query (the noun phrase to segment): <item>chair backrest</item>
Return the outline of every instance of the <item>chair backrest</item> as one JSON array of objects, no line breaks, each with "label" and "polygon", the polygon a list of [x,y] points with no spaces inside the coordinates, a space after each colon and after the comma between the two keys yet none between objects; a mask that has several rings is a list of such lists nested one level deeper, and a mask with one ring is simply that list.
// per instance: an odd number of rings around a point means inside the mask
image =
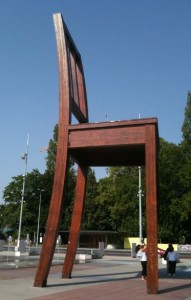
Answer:
[{"label": "chair backrest", "polygon": [[81,56],[71,36],[63,19],[61,14],[54,14],[53,18],[54,22],[56,37],[59,67],[59,79],[60,103],[61,111],[62,115],[60,117],[64,123],[71,124],[71,113],[73,114],[79,123],[88,123],[88,109],[85,82]]}]

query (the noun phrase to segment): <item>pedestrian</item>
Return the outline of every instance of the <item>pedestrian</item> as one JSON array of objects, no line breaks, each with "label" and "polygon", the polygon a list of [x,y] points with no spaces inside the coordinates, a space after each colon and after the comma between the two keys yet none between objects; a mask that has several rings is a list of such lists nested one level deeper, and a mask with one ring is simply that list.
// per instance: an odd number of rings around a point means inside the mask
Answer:
[{"label": "pedestrian", "polygon": [[137,244],[135,248],[136,256],[141,247],[141,244],[138,244],[138,246]]},{"label": "pedestrian", "polygon": [[167,257],[169,250],[170,249],[174,246],[173,245],[172,243],[169,243],[167,249],[166,249],[164,254],[163,257],[167,264],[167,272],[168,274],[168,269],[169,269]]},{"label": "pedestrian", "polygon": [[165,251],[164,255],[163,256],[164,260],[167,260],[167,255],[169,251],[170,248],[174,246],[172,245],[174,244],[170,243],[169,242],[168,247]]},{"label": "pedestrian", "polygon": [[145,245],[140,245],[139,249],[137,253],[137,257],[140,258],[141,262],[142,270],[142,275],[141,280],[146,280],[147,278],[147,249]]},{"label": "pedestrian", "polygon": [[168,252],[167,256],[168,268],[168,275],[171,276],[175,276],[176,272],[176,252],[174,251],[174,247],[172,246],[170,246]]}]

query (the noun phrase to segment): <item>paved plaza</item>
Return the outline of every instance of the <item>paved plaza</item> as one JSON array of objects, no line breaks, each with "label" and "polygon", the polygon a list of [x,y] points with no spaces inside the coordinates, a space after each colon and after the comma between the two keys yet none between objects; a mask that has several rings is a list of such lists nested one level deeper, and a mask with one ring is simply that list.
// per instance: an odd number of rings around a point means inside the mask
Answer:
[{"label": "paved plaza", "polygon": [[63,254],[55,255],[48,279],[47,287],[43,288],[33,287],[34,278],[38,261],[36,257],[23,256],[21,259],[15,258],[3,251],[0,254],[0,299],[7,300],[49,300],[53,299],[74,300],[123,300],[128,299],[137,300],[154,299],[158,300],[183,299],[191,300],[191,259],[183,257],[177,265],[177,270],[176,277],[171,278],[167,277],[166,266],[162,264],[161,259],[159,259],[159,290],[157,295],[147,295],[147,282],[140,280],[141,276],[141,268],[140,261],[136,258],[120,256],[105,256],[101,259],[96,259],[90,260],[85,263],[75,264],[71,279],[61,279],[62,263],[64,258]]}]

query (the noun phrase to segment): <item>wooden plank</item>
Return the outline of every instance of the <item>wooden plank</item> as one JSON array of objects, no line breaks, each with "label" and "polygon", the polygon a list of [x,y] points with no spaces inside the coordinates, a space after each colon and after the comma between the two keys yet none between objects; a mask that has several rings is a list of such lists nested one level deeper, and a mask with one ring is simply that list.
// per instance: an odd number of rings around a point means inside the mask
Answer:
[{"label": "wooden plank", "polygon": [[80,130],[89,128],[90,129],[95,128],[93,129],[102,128],[108,128],[114,127],[112,128],[119,127],[117,128],[127,126],[129,127],[134,126],[140,126],[151,125],[155,125],[157,128],[157,119],[155,118],[144,118],[146,119],[142,119],[124,120],[120,120],[105,122],[94,123],[76,124],[70,124],[69,126],[69,130]]},{"label": "wooden plank", "polygon": [[63,203],[63,192],[65,192],[66,186],[66,176],[68,169],[68,125],[70,121],[69,106],[69,86],[68,69],[66,47],[64,36],[62,23],[60,18],[57,14],[54,18],[58,54],[59,68],[59,86],[60,90],[59,107],[59,114],[58,137],[57,150],[56,163],[53,187],[48,217],[43,245],[34,283],[34,287],[42,287],[46,286],[47,282],[47,278],[50,268],[53,256],[60,223],[62,213]]},{"label": "wooden plank", "polygon": [[146,188],[146,204],[147,236],[147,254],[148,258],[147,263],[147,294],[158,294],[158,259],[157,244],[158,240],[157,235],[157,145],[156,126],[151,125],[147,125],[146,128]]},{"label": "wooden plank", "polygon": [[87,167],[78,166],[77,183],[75,197],[72,219],[68,244],[65,259],[62,274],[62,278],[71,278],[71,275],[76,254],[80,234],[80,230],[82,215],[84,203],[86,187],[87,173]]},{"label": "wooden plank", "polygon": [[127,127],[120,127],[102,128],[88,129],[90,128],[79,130],[69,130],[69,149],[75,148],[86,147],[92,147],[96,146],[97,147],[102,146],[106,147],[107,146],[128,145],[145,144],[145,126],[135,126]]}]

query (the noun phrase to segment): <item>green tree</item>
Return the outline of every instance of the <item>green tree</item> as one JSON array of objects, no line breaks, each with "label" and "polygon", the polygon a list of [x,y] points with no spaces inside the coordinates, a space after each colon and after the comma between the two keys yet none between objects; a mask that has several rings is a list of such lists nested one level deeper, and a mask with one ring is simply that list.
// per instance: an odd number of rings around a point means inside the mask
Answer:
[{"label": "green tree", "polygon": [[[169,143],[163,139],[160,139],[159,164],[159,187],[158,214],[159,238],[166,242],[172,241],[173,242],[178,242],[185,233],[186,231],[185,225],[188,226],[183,222],[183,215],[189,213],[185,209],[184,200],[184,196],[186,189],[187,182],[186,177],[185,168],[186,162],[184,153],[182,150],[184,149],[179,145]],[[186,220],[185,216],[184,220]]]},{"label": "green tree", "polygon": [[4,223],[3,219],[5,206],[3,203],[1,206],[0,204],[0,227],[2,227]]},{"label": "green tree", "polygon": [[191,93],[189,90],[187,97],[187,103],[185,109],[185,116],[182,127],[182,135],[183,139],[182,143],[183,143],[185,149],[183,150],[187,149],[187,150],[190,156],[191,150]]},{"label": "green tree", "polygon": [[47,170],[50,174],[54,174],[55,169],[56,157],[57,148],[58,134],[58,125],[55,125],[54,129],[53,130],[53,137],[49,142],[49,144],[47,150],[46,163]]},{"label": "green tree", "polygon": [[[97,211],[96,213],[97,225],[99,230],[116,230],[119,232],[126,232],[130,236],[134,235],[138,235],[138,222],[139,218],[138,207],[138,199],[137,195],[138,189],[138,167],[112,167],[108,169],[108,177],[100,180],[98,183],[98,195],[96,198]],[[144,202],[143,204],[144,208],[145,206]]]},{"label": "green tree", "polygon": [[191,215],[191,165],[191,92],[189,91],[187,95],[187,102],[185,107],[184,122],[183,120],[182,131],[182,138],[183,138],[180,146],[181,146],[183,154],[185,157],[185,161],[183,165],[182,166],[182,170],[181,183],[184,189],[183,188],[182,199],[182,205],[181,203],[182,208],[183,208],[181,217],[184,234],[184,236],[183,240],[188,241],[186,242],[191,242],[191,227],[190,223]]},{"label": "green tree", "polygon": [[[42,189],[44,176],[36,169],[26,175],[26,182],[25,186],[23,207],[22,224],[22,238],[26,238],[26,234],[28,233],[31,235],[33,235],[37,228],[37,220],[39,204],[39,197],[40,189]],[[9,184],[4,190],[3,195],[5,206],[3,213],[3,219],[4,225],[7,225],[15,229],[15,235],[16,237],[19,225],[20,214],[22,193],[23,177],[24,176],[20,175],[12,178],[13,180]],[[43,228],[45,225],[45,219],[47,216],[47,206],[48,208],[47,197],[45,200],[45,194],[42,202],[41,221],[43,224]]]},{"label": "green tree", "polygon": [[[139,181],[138,172],[138,167],[121,167],[119,168],[111,168],[109,172],[114,184],[115,188],[115,201],[113,206],[111,209],[111,214],[113,215],[116,222],[116,229],[120,232],[126,232],[130,236],[138,236],[139,232],[139,212],[138,189],[138,179]],[[142,219],[144,225],[145,223],[145,202],[143,196],[142,201]],[[142,168],[142,191],[144,191],[144,168]],[[143,226],[144,231],[145,233],[145,226]]]},{"label": "green tree", "polygon": [[[22,220],[21,238],[26,238],[26,234],[29,233],[32,240],[37,229],[40,195],[41,194],[40,230],[43,234],[45,231],[45,226],[48,214],[53,184],[56,155],[57,141],[57,132],[58,128],[56,124],[53,134],[53,139],[50,140],[46,159],[47,170],[42,174],[36,169],[26,175],[26,179],[24,197]],[[12,177],[12,180],[3,191],[3,196],[5,204],[2,214],[2,226],[7,225],[14,228],[14,237],[17,238],[19,224],[21,205],[21,196],[23,184],[23,175]],[[76,180],[76,172],[73,161],[70,160],[69,172],[67,180],[67,187],[64,204],[63,219],[60,229],[67,229],[70,227],[71,215],[73,204],[74,192]]]},{"label": "green tree", "polygon": [[99,180],[97,190],[98,194],[96,198],[94,200],[94,210],[95,208],[94,217],[94,221],[95,219],[94,225],[94,229],[97,230],[112,230],[112,218],[110,212],[110,207],[112,203],[113,196],[111,200],[111,198],[113,186],[111,184],[111,179],[108,177]]},{"label": "green tree", "polygon": [[96,206],[95,201],[97,194],[97,184],[95,175],[95,171],[90,168],[88,170],[87,183],[85,200],[84,207],[83,215],[82,220],[81,230],[95,230],[97,221],[95,217],[95,211],[97,210]]}]

